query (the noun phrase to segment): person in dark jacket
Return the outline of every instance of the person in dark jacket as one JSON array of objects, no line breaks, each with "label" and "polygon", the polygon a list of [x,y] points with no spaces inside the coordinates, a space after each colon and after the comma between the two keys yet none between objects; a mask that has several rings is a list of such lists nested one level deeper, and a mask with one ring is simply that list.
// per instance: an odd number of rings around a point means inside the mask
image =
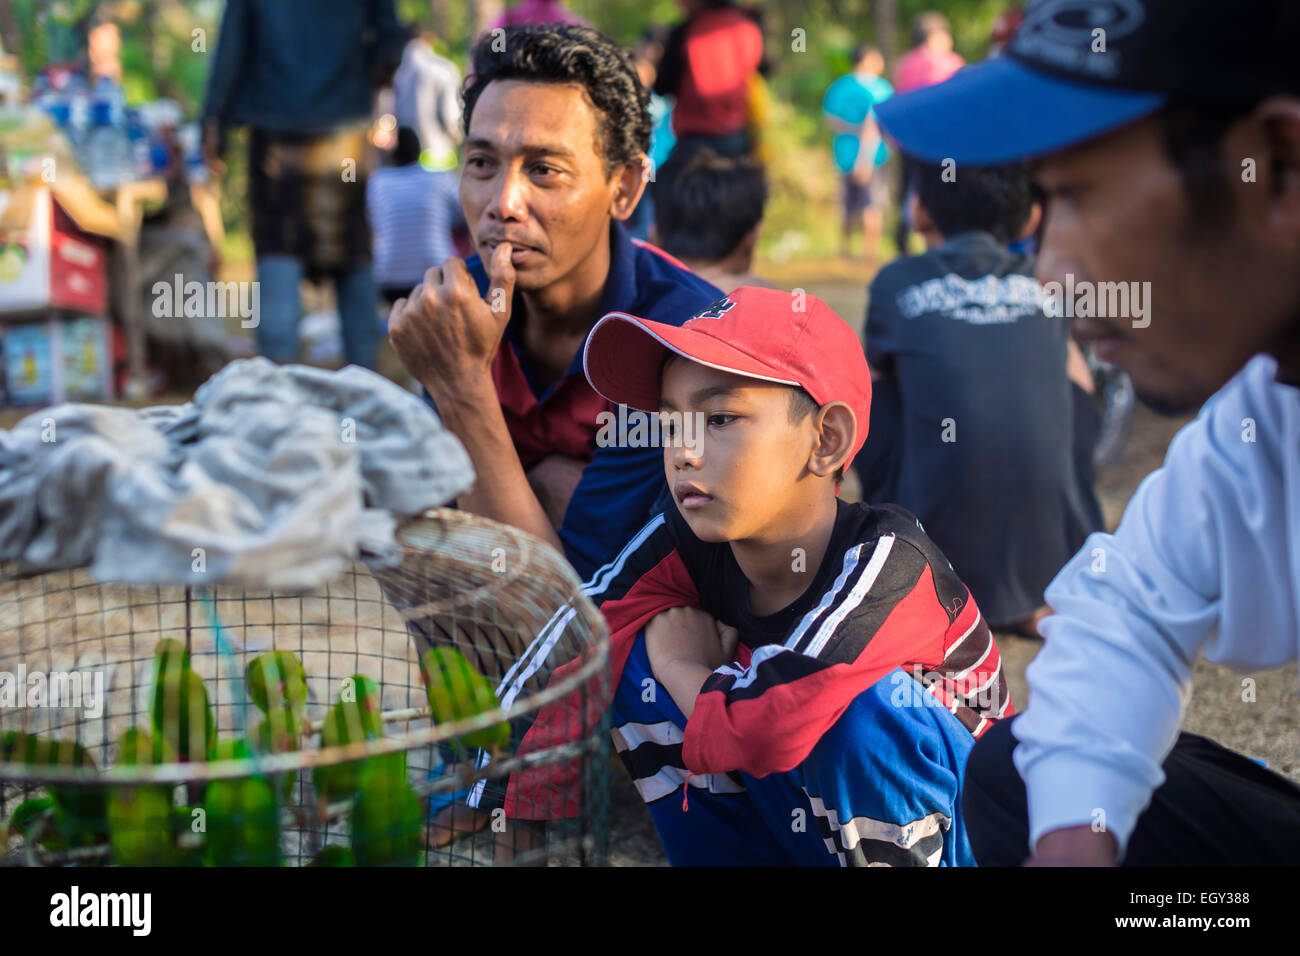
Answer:
[{"label": "person in dark jacket", "polygon": [[278,363],[298,359],[299,285],[302,279],[333,279],[341,320],[346,361],[373,368],[378,331],[365,204],[368,151],[366,136],[374,89],[393,74],[408,36],[397,20],[393,0],[227,0],[202,112],[205,152],[211,162],[219,157],[228,128],[249,127],[249,199],[261,302],[256,331],[260,352]]}]

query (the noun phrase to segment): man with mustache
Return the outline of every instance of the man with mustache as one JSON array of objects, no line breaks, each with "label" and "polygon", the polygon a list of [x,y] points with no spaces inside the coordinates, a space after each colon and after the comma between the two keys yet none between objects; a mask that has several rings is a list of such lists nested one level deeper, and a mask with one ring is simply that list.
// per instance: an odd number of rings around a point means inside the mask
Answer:
[{"label": "man with mustache", "polygon": [[1197,654],[1247,672],[1296,660],[1300,638],[1300,296],[1300,74],[1294,68],[1293,38],[1300,29],[1300,8],[1284,0],[1255,0],[1231,9],[1210,0],[1043,0],[1032,5],[1005,55],[878,107],[880,123],[905,152],[955,168],[1029,160],[1048,203],[1037,276],[1043,281],[1151,283],[1146,315],[1092,314],[1074,318],[1074,333],[1131,375],[1140,395],[1160,410],[1204,409],[1172,442],[1164,465],[1141,484],[1115,534],[1094,534],[1048,587],[1043,649],[1028,670],[1029,704],[1022,716],[993,728],[977,743],[968,765],[963,808],[976,859],[983,865],[1113,865],[1293,865],[1300,851],[1300,787],[1205,738],[1178,732]]},{"label": "man with mustache", "polygon": [[478,254],[467,262],[450,257],[392,309],[389,337],[407,370],[426,388],[446,424],[464,442],[480,479],[458,506],[526,530],[560,549],[583,578],[596,569],[644,523],[664,486],[659,448],[623,442],[597,448],[600,416],[612,406],[592,390],[583,373],[580,349],[592,324],[607,312],[650,310],[661,320],[677,324],[718,297],[721,292],[657,250],[631,240],[623,226],[645,188],[650,123],[646,95],[626,53],[597,31],[577,26],[512,27],[502,35],[486,34],[476,48],[464,95],[465,146],[459,198]]},{"label": "man with mustache", "polygon": [[[645,523],[661,494],[667,496],[659,447],[630,434],[602,442],[601,425],[614,407],[592,389],[583,372],[582,347],[590,328],[605,313],[650,311],[663,322],[680,323],[719,297],[720,291],[653,247],[634,241],[623,227],[645,189],[650,127],[647,95],[625,51],[590,28],[551,24],[485,34],[476,47],[463,96],[466,133],[459,198],[478,254],[467,262],[454,257],[429,270],[422,284],[395,304],[389,320],[389,338],[406,369],[423,385],[447,427],[464,443],[479,478],[458,507],[521,528],[560,549],[583,579],[591,575]],[[474,810],[457,801],[437,810],[432,840],[440,846],[457,834],[486,826],[488,802]]]}]

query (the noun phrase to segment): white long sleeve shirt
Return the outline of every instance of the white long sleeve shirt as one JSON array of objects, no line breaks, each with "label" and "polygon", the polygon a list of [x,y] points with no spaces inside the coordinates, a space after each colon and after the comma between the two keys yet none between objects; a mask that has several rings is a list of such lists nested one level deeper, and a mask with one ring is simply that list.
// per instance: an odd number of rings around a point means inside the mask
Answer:
[{"label": "white long sleeve shirt", "polygon": [[1031,700],[1013,729],[1019,742],[1013,757],[1027,788],[1031,850],[1043,833],[1083,823],[1102,826],[1114,835],[1123,854],[1137,819],[1164,778],[1160,765],[1174,745],[1191,688],[1192,667],[1199,649],[1209,659],[1242,672],[1277,667],[1297,659],[1300,631],[1300,390],[1275,381],[1275,361],[1258,356],[1205,405],[1197,419],[1177,433],[1163,465],[1139,486],[1115,534],[1094,533],[1048,587],[1045,598],[1055,613],[1041,624],[1046,643],[1027,671]]}]

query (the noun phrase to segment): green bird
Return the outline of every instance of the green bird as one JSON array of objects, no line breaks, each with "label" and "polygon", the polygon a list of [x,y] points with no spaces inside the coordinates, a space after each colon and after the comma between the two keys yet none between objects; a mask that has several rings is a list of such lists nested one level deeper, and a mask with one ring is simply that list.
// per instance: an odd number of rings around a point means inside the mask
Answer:
[{"label": "green bird", "polygon": [[307,699],[307,689],[303,667],[295,655],[285,651],[272,651],[257,656],[249,664],[245,674],[249,695],[255,705],[264,713],[269,714],[272,708],[284,707],[296,715],[301,715]]},{"label": "green bird", "polygon": [[272,709],[258,724],[252,737],[255,750],[260,753],[275,754],[294,752],[300,749],[302,722],[300,716],[283,707]]},{"label": "green bird", "polygon": [[[259,753],[271,755],[296,752],[300,749],[301,722],[299,716],[289,709],[282,707],[275,707],[259,723],[252,738],[255,750]],[[277,778],[282,798],[287,803],[292,800],[293,787],[297,773],[287,772],[282,774],[272,775]]]},{"label": "green bird", "polygon": [[186,646],[176,639],[166,638],[161,640],[155,645],[154,652],[155,664],[158,670],[174,667],[182,667],[187,669],[191,668],[191,656]]},{"label": "green bird", "polygon": [[[236,760],[248,760],[252,755],[252,750],[245,739],[233,737],[220,737],[214,744],[210,753],[213,762]],[[197,794],[205,793],[208,787],[212,786],[212,782],[201,784],[196,790]]]},{"label": "green bird", "polygon": [[171,824],[172,810],[170,795],[165,788],[155,786],[115,787],[108,800],[107,816],[110,832],[110,844],[114,861],[125,866],[174,866],[180,862],[182,855],[176,845]]},{"label": "green bird", "polygon": [[212,751],[213,762],[235,760],[243,760],[251,758],[253,753],[247,741],[241,738],[229,737],[217,739]]},{"label": "green bird", "polygon": [[[176,846],[171,824],[173,786],[168,783],[110,788],[106,813],[113,859],[118,863],[127,866],[170,866],[179,863],[182,855]],[[147,730],[131,726],[118,742],[118,763],[127,766],[149,765],[167,762],[174,759],[164,741],[153,739]]]},{"label": "green bird", "polygon": [[[473,668],[457,649],[446,647],[436,647],[428,649],[421,659],[421,672],[434,722],[439,725],[497,709],[500,705],[490,682]],[[464,735],[456,740],[468,746],[490,750],[505,748],[510,743],[510,724],[502,721],[487,728]]]},{"label": "green bird", "polygon": [[48,825],[53,816],[54,804],[50,797],[29,799],[19,804],[14,810],[8,822],[9,828],[29,840],[34,840],[42,846],[45,842],[45,831],[49,830]]},{"label": "green bird", "polygon": [[308,866],[323,867],[351,867],[356,865],[354,856],[350,848],[331,844],[323,847]]},{"label": "green bird", "polygon": [[[327,748],[380,737],[384,734],[381,710],[382,695],[378,683],[358,673],[352,677],[351,693],[335,703],[322,726],[320,746]],[[405,753],[399,753],[366,759],[348,761],[330,766],[321,766],[313,769],[312,778],[317,793],[323,800],[333,800],[350,795],[356,789],[358,775],[364,765],[372,761],[405,773]]]},{"label": "green bird", "polygon": [[[65,785],[49,785],[48,790],[54,806],[56,823],[63,839],[72,846],[88,845],[102,839],[108,832],[106,817],[107,793],[98,786]],[[48,737],[17,731],[8,731],[0,741],[0,762],[18,762],[30,767],[74,766],[96,771],[97,766],[90,752],[76,741]]]},{"label": "green bird", "polygon": [[418,862],[422,834],[423,802],[408,782],[404,770],[399,773],[391,765],[375,764],[365,768],[359,775],[357,792],[354,797],[349,820],[353,854],[357,866],[416,866]]},{"label": "green bird", "polygon": [[183,805],[171,807],[170,827],[173,839],[177,841],[178,861],[176,865],[190,867],[203,865],[204,851],[202,845],[195,845],[191,842],[182,843],[181,839],[197,832],[194,829],[194,806]]},{"label": "green bird", "polygon": [[176,754],[167,741],[160,737],[154,737],[145,729],[133,726],[124,732],[118,743],[118,764],[132,766],[144,764],[162,764],[176,761]]},{"label": "green bird", "polygon": [[151,700],[151,719],[153,733],[171,747],[180,762],[204,761],[215,742],[216,731],[215,722],[206,687],[201,676],[191,669],[189,656],[177,640],[165,639],[155,647],[155,672]]},{"label": "green bird", "polygon": [[[281,861],[279,838],[279,808],[276,791],[271,782],[264,775],[254,774],[242,778],[211,781],[207,786],[204,797],[207,834],[207,860],[214,866],[278,866]],[[237,739],[221,740],[216,746],[215,760],[245,759],[252,755],[245,741]]]}]

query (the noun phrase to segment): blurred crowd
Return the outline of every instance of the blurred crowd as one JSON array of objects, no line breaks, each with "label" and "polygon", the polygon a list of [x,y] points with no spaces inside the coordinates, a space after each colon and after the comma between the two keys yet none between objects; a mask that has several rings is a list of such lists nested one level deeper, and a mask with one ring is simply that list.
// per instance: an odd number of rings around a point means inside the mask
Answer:
[{"label": "blurred crowd", "polygon": [[[1300,23],[1294,2],[1250,0],[1260,17],[1227,17],[1215,0],[1035,0],[996,19],[985,60],[967,67],[942,14],[918,16],[909,49],[892,64],[866,37],[821,100],[840,196],[840,252],[870,277],[861,342],[823,301],[796,287],[773,292],[757,256],[774,158],[762,10],[728,0],[679,0],[680,16],[623,49],[557,0],[514,3],[476,37],[465,77],[433,37],[400,24],[393,0],[227,0],[202,112],[203,151],[218,172],[231,128],[247,128],[249,214],[262,299],[257,348],[278,363],[299,360],[303,282],[332,285],[346,362],[374,368],[384,335],[416,390],[463,445],[479,478],[456,506],[529,532],[564,554],[610,622],[619,684],[614,736],[674,862],[1022,863],[1288,862],[1299,830],[1300,789],[1251,760],[1177,731],[1198,652],[1244,668],[1294,661],[1300,472],[1292,467],[1300,370],[1293,257],[1300,242],[1300,102],[1289,43]],[[1205,409],[1172,445],[1167,466],[1144,482],[1119,528],[1107,535],[1092,472],[1116,374],[1161,410]],[[516,851],[539,839],[546,813],[481,784],[432,806],[436,843],[506,807]],[[1029,675],[1034,701],[1015,726],[992,630],[1049,639]],[[628,408],[670,417],[680,408],[704,409],[710,453],[627,434]],[[931,715],[879,691],[891,669],[923,665],[965,683]],[[721,400],[775,386],[793,390],[767,418]],[[792,837],[788,809],[806,800],[820,827]],[[651,672],[674,700],[648,700],[633,676]],[[1155,284],[1163,297],[1159,322],[1135,298]],[[678,785],[704,812],[676,811]]]}]

